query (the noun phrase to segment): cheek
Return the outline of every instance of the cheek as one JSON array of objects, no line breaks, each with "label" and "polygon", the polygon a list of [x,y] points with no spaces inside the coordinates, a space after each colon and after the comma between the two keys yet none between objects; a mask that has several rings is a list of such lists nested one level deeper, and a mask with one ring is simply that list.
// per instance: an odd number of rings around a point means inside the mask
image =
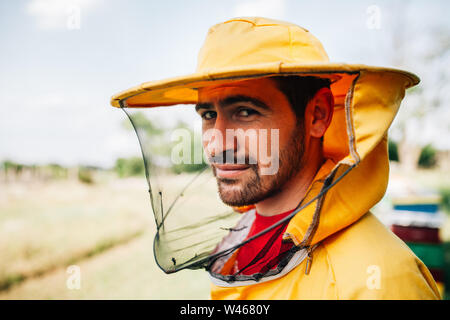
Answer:
[{"label": "cheek", "polygon": [[[268,130],[268,139],[271,144],[268,145],[278,145],[281,150],[290,142],[293,133],[296,129],[297,121],[291,117],[283,117],[274,121],[275,125],[272,126],[272,136],[270,130]],[[271,140],[274,139],[274,141]],[[273,132],[276,131],[278,132]]]},{"label": "cheek", "polygon": [[281,150],[288,148],[291,142],[291,138],[295,128],[296,121],[292,119],[282,117],[275,119],[271,119],[265,123],[260,123],[259,127],[254,129],[255,134],[245,137],[245,144],[243,138],[238,139],[238,153],[241,154],[245,153],[247,155],[252,159],[256,160],[261,165],[266,164],[270,164],[271,158],[279,156]]},{"label": "cheek", "polygon": [[258,152],[259,148],[259,141],[261,136],[259,130],[255,130],[256,134],[246,139],[245,140],[245,144],[241,142],[240,144],[238,139],[238,144],[240,152],[244,151],[245,149],[245,153],[251,158],[257,161],[259,160]]},{"label": "cheek", "polygon": [[202,134],[202,145],[203,149],[206,154],[206,155],[210,156],[211,154],[210,146],[212,141],[213,141],[214,131],[207,128],[203,127]]},{"label": "cheek", "polygon": [[214,123],[211,121],[206,121],[202,120],[202,131],[205,132],[208,130],[213,128],[214,127]]}]

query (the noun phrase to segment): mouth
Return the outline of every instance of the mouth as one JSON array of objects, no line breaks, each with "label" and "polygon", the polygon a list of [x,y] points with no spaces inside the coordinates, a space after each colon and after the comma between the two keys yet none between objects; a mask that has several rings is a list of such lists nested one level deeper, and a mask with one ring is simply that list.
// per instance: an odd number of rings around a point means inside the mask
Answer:
[{"label": "mouth", "polygon": [[215,164],[214,166],[217,178],[225,178],[229,179],[232,178],[236,178],[245,173],[250,167],[249,165],[233,164]]}]

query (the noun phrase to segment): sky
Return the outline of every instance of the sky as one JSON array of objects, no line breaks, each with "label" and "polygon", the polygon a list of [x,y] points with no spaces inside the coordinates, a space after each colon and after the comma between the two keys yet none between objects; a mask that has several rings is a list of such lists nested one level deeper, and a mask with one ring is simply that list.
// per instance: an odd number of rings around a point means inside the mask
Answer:
[{"label": "sky", "polygon": [[[397,21],[406,21],[405,38],[417,52],[422,44],[418,33],[438,27],[450,29],[449,11],[450,1],[376,1],[355,0],[337,1],[268,0],[227,1],[211,0],[172,1],[116,0],[44,0],[12,1],[0,0],[0,38],[2,42],[0,54],[0,93],[2,98],[0,124],[0,161],[7,159],[24,163],[59,163],[65,165],[81,164],[108,167],[119,157],[139,154],[139,145],[134,133],[124,129],[122,124],[126,117],[122,111],[109,105],[111,95],[143,82],[192,73],[195,69],[198,51],[210,26],[237,16],[262,16],[290,21],[308,29],[322,42],[332,61],[384,66],[396,66],[392,57],[396,55],[390,39]],[[450,148],[446,138],[442,138],[449,126],[448,121],[436,126],[430,117],[430,129],[421,135],[432,141],[438,140],[439,148]],[[175,109],[170,117],[191,121],[199,121]],[[425,66],[415,64],[411,58],[407,69],[420,74]],[[450,119],[449,106],[444,116]]]}]

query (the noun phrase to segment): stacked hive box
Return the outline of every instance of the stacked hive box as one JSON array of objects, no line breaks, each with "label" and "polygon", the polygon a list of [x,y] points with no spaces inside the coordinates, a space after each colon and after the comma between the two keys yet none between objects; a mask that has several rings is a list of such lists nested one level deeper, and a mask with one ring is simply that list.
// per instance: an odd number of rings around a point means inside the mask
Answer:
[{"label": "stacked hive box", "polygon": [[394,209],[391,221],[391,229],[398,237],[402,239],[423,262],[427,266],[437,283],[442,295],[444,294],[445,274],[444,244],[442,242],[439,235],[439,230],[443,222],[443,217],[439,210],[439,199],[435,197],[415,197],[413,198],[393,199],[393,205]]}]

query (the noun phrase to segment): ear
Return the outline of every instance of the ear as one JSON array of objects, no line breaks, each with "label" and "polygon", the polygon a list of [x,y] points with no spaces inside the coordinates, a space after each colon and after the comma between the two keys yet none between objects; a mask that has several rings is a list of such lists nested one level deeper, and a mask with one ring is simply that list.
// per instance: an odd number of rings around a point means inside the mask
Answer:
[{"label": "ear", "polygon": [[322,138],[330,124],[333,115],[334,105],[334,96],[329,88],[321,88],[310,101],[307,106],[305,115],[305,119],[307,122],[307,127],[309,127],[309,133],[312,138]]}]

